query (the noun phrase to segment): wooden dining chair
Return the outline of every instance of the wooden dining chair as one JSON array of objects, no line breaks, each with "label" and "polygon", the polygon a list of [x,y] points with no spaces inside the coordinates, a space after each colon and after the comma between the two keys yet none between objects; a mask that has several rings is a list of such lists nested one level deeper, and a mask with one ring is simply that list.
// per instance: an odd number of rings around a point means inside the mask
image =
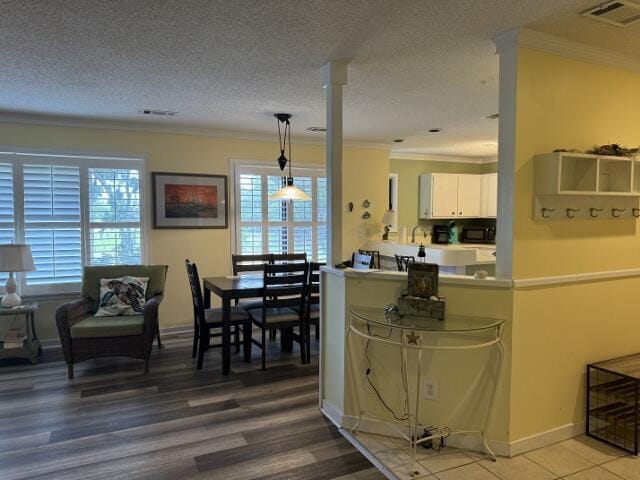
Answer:
[{"label": "wooden dining chair", "polygon": [[[307,288],[306,313],[307,333],[307,338],[310,339],[310,325],[314,325],[315,329],[315,338],[320,341],[320,268],[327,264],[323,263],[310,262],[309,266],[309,270]],[[310,363],[310,348],[307,348],[307,363]]]},{"label": "wooden dining chair", "polygon": [[395,254],[395,258],[397,266],[398,271],[401,272],[406,272],[408,269],[408,265],[415,262],[415,257],[413,256],[407,256],[399,255]]},{"label": "wooden dining chair", "polygon": [[360,249],[359,248],[358,253],[371,256],[371,263],[370,268],[373,269],[379,269],[381,268],[380,259],[380,252],[375,250],[368,250]]},{"label": "wooden dining chair", "polygon": [[[249,311],[252,322],[261,329],[261,343],[253,342],[261,348],[262,354],[262,369],[266,369],[266,331],[273,329],[288,329],[299,328],[299,334],[292,333],[292,338],[300,344],[301,356],[301,363],[307,363],[307,350],[309,346],[305,310],[305,302],[307,293],[308,263],[289,263],[287,264],[273,264],[265,266],[264,274],[263,305],[262,309],[254,309]],[[298,312],[292,308],[297,307]]]},{"label": "wooden dining chair", "polygon": [[[273,262],[272,261],[272,254],[238,255],[240,254],[232,254],[232,267],[233,275],[236,276],[243,274],[262,274],[265,265]],[[261,308],[262,304],[262,299],[234,299],[235,306],[240,306],[246,310],[257,308]]]},{"label": "wooden dining chair", "polygon": [[[192,358],[198,357],[197,364],[197,370],[202,369],[205,351],[212,347],[218,347],[222,344],[210,345],[211,337],[223,336],[221,332],[210,332],[213,330],[222,328],[223,313],[221,308],[213,308],[205,309],[200,280],[196,264],[190,262],[187,258],[185,262],[192,295],[194,316],[194,334],[192,354]],[[243,327],[243,343],[245,360],[250,359],[252,327],[250,317],[242,307],[232,306],[230,314],[230,320],[231,326],[234,330],[236,353],[240,348],[240,341],[239,328]]]}]

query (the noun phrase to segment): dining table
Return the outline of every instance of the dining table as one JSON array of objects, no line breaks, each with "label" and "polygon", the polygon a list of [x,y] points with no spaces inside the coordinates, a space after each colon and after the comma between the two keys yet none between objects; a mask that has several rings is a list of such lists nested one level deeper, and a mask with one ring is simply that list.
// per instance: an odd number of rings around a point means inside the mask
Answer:
[{"label": "dining table", "polygon": [[[242,275],[238,276],[203,277],[204,289],[204,305],[206,309],[211,308],[211,293],[221,298],[222,306],[222,375],[228,375],[230,371],[231,357],[231,330],[230,321],[231,303],[241,299],[256,298],[263,298],[264,281],[262,275]],[[289,352],[293,347],[293,341],[289,332],[281,332],[281,339],[282,349]],[[248,348],[244,348],[244,360],[248,362],[251,358],[251,340],[244,339],[245,347],[248,341]]]}]

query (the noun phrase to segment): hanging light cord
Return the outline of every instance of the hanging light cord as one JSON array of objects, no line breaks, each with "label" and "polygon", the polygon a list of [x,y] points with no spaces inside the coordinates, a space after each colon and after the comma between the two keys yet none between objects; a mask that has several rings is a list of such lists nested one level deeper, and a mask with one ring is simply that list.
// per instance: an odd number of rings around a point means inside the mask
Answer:
[{"label": "hanging light cord", "polygon": [[292,179],[292,170],[291,163],[292,165],[291,144],[291,132],[290,121],[288,120],[286,121],[285,134],[285,141],[286,139],[287,133],[288,131],[289,141],[288,145],[289,155],[289,175],[288,177]]}]

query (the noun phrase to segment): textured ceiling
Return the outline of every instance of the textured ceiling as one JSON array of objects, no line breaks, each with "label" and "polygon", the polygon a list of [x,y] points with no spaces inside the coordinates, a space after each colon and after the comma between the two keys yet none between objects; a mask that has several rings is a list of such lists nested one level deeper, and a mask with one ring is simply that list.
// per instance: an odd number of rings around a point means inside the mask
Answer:
[{"label": "textured ceiling", "polygon": [[[275,134],[274,112],[291,112],[294,138],[306,133],[307,126],[324,126],[324,97],[318,69],[330,59],[349,59],[349,83],[345,90],[345,136],[346,140],[389,143],[393,138],[408,138],[404,144],[394,144],[394,150],[455,155],[486,156],[495,154],[495,146],[481,146],[497,140],[497,123],[484,117],[497,112],[497,59],[491,38],[497,31],[534,22],[536,28],[556,34],[569,33],[573,38],[640,55],[637,26],[630,27],[619,40],[616,31],[578,17],[574,14],[593,4],[595,0],[313,0],[201,0],[49,0],[0,0],[0,111],[123,121],[152,122],[201,128]],[[142,118],[137,111],[145,107],[180,111],[176,118]],[[443,127],[441,134],[424,134],[426,128]],[[605,28],[597,38],[590,37],[589,32]]]}]

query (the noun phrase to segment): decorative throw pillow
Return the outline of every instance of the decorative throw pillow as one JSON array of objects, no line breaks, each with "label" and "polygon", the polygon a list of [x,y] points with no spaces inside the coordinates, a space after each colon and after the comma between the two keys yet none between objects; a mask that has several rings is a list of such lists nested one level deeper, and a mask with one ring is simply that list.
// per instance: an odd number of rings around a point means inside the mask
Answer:
[{"label": "decorative throw pillow", "polygon": [[96,316],[141,315],[144,307],[148,278],[126,276],[121,278],[105,279],[100,279],[100,297],[99,308],[95,315]]}]

